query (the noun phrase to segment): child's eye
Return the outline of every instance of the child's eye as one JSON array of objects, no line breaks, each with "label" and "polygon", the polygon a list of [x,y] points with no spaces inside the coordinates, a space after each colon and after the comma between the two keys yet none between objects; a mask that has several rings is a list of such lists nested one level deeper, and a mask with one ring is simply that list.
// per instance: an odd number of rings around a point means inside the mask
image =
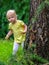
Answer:
[{"label": "child's eye", "polygon": [[9,17],[8,19],[10,19]]},{"label": "child's eye", "polygon": [[13,18],[12,16],[11,18]]}]

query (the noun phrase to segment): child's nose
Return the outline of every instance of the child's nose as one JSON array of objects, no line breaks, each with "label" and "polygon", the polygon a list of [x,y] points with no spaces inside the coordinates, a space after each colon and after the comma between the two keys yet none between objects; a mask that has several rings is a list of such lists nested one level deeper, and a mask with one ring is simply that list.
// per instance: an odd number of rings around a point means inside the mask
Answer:
[{"label": "child's nose", "polygon": [[12,18],[9,20],[12,21]]}]

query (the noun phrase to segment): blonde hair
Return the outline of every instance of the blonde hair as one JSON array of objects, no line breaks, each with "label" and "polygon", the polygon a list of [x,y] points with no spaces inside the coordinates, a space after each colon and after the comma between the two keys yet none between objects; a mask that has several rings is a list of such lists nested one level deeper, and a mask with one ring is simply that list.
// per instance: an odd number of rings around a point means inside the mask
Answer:
[{"label": "blonde hair", "polygon": [[8,10],[6,16],[11,12],[11,13],[15,13],[16,16],[16,14],[15,10]]}]

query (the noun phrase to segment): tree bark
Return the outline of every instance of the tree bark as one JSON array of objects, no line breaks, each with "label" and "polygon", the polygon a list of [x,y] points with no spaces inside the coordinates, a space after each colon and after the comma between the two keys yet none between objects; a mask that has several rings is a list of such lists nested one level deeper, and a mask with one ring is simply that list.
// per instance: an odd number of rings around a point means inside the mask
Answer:
[{"label": "tree bark", "polygon": [[[39,14],[39,16],[38,16],[38,21],[35,22],[34,23],[32,23],[32,19],[34,17],[34,15],[36,15],[36,11],[38,7],[42,3],[43,0],[30,0],[30,17],[29,17],[29,23],[28,23],[28,33],[27,33],[27,38],[26,39],[27,40],[26,43],[30,43],[30,41],[32,41],[31,43],[33,43],[33,39],[30,38],[30,36],[32,36],[33,33],[32,32],[30,32],[30,27],[31,27],[31,30],[37,30],[35,42],[36,41],[36,51],[38,55],[42,56],[43,58],[49,59],[49,7],[47,6],[42,10],[42,12]],[[32,27],[31,27],[32,26]]]}]

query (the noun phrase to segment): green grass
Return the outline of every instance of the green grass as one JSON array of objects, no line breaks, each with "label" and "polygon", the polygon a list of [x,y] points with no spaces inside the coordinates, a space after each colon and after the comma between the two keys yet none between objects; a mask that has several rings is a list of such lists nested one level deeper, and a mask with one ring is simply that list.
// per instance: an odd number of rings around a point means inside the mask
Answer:
[{"label": "green grass", "polygon": [[3,63],[7,63],[9,58],[10,58],[10,57],[12,53],[13,41],[11,40],[2,40],[1,38],[0,43],[0,61],[5,62]]},{"label": "green grass", "polygon": [[[20,46],[16,55],[12,61],[10,61],[8,60],[12,58],[11,54],[12,56],[13,44],[13,40],[8,40],[0,39],[0,65],[29,65],[27,64],[34,65],[35,65],[35,62],[36,60],[37,62],[42,63],[47,63],[48,61],[44,59],[33,53],[28,52],[30,51],[27,52],[27,51],[23,50],[21,46]],[[35,45],[33,45],[33,48],[35,48]],[[25,51],[25,55],[24,52],[24,51]],[[15,61],[16,58],[16,63]],[[4,64],[4,63],[5,63],[6,64]],[[34,60],[35,60],[35,61],[34,61]]]},{"label": "green grass", "polygon": [[[10,65],[8,64],[12,65],[10,64],[15,65],[16,65],[15,61],[13,60],[12,59],[12,64],[10,60],[12,57],[13,45],[13,40],[8,40],[0,39],[0,65],[4,65],[5,64],[6,65]],[[17,65],[19,65],[19,64],[24,56],[22,55],[24,55],[23,50],[21,46],[21,44],[17,53],[17,57],[14,57],[18,59],[16,59],[17,61]],[[2,64],[2,63],[3,63],[4,64]]]}]

